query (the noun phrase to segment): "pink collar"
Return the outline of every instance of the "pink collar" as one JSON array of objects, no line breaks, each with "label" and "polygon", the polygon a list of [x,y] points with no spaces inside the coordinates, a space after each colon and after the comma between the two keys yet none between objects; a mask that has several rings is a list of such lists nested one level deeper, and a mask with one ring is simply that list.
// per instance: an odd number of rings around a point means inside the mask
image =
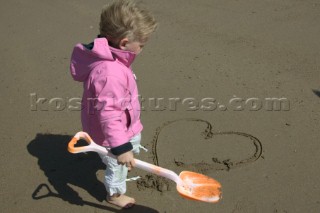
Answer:
[{"label": "pink collar", "polygon": [[130,67],[134,60],[136,56],[136,54],[130,51],[127,51],[111,47],[110,45],[109,47],[111,52],[114,58],[117,59],[125,65],[125,66]]}]

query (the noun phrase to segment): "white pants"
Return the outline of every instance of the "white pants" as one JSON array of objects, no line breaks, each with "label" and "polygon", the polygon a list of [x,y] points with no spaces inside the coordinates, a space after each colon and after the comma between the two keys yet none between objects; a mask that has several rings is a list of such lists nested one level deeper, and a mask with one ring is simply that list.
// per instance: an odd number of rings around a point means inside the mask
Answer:
[{"label": "white pants", "polygon": [[[125,194],[126,190],[126,181],[128,170],[128,168],[124,165],[119,165],[116,159],[108,156],[104,156],[100,155],[101,158],[103,162],[106,166],[105,175],[105,179],[104,183],[109,196],[111,196],[114,194]],[[140,133],[135,136],[128,141],[131,142],[133,146],[133,150],[132,150],[134,154],[139,154],[140,150],[141,135]]]}]

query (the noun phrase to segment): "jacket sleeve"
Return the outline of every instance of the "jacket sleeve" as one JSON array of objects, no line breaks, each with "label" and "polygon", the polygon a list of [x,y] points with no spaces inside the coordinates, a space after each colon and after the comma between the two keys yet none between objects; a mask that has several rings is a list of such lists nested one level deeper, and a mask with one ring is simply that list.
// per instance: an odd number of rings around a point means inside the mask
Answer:
[{"label": "jacket sleeve", "polygon": [[112,76],[108,76],[99,80],[94,83],[94,91],[96,99],[94,105],[94,113],[96,113],[99,120],[102,131],[106,139],[109,143],[111,147],[111,152],[115,155],[119,155],[128,151],[132,150],[132,146],[126,133],[127,129],[126,124],[122,121],[122,117],[129,102],[126,98],[127,91],[125,85],[116,77]]}]

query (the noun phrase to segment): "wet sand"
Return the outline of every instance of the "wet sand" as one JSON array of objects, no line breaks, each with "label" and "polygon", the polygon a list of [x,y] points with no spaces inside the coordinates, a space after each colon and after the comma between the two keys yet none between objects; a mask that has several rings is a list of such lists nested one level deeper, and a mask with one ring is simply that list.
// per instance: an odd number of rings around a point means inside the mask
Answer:
[{"label": "wet sand", "polygon": [[[129,174],[143,177],[138,181],[128,183],[128,194],[136,198],[137,204],[132,210],[123,211],[111,206],[104,201],[103,166],[95,153],[73,155],[67,152],[66,146],[73,134],[81,130],[80,111],[73,108],[82,92],[82,85],[72,80],[69,71],[69,64],[72,48],[77,42],[90,43],[98,33],[99,14],[104,1],[97,0],[91,1],[24,1],[15,0],[2,3],[0,20],[3,30],[0,36],[2,42],[1,65],[1,126],[0,131],[2,140],[1,157],[1,170],[0,211],[8,213],[65,212],[158,212],[162,213],[181,212],[233,212],[317,212],[320,208],[319,177],[319,151],[320,89],[319,61],[320,3],[314,0],[258,1],[254,0],[206,1],[167,1],[143,1],[153,12],[161,25],[132,67],[137,75],[140,93],[144,98],[142,116],[144,127],[142,143],[150,152],[141,152],[139,159],[179,172],[188,170],[202,173],[216,179],[222,184],[223,198],[219,203],[209,204],[186,200],[179,196],[172,182],[136,169]],[[284,98],[280,109],[270,107],[270,98]],[[163,98],[158,109],[152,98]],[[215,104],[211,105],[206,101],[213,99]]]}]

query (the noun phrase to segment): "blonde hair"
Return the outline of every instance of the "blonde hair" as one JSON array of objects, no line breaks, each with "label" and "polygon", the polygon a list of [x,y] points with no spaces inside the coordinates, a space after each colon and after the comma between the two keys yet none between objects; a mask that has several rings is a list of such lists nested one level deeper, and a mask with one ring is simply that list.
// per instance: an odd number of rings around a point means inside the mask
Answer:
[{"label": "blonde hair", "polygon": [[121,39],[126,38],[132,41],[145,42],[155,30],[157,27],[157,23],[155,19],[151,13],[147,10],[138,5],[131,0],[113,0],[112,2],[104,6],[101,14],[100,25],[100,36],[106,37],[110,41],[113,43],[118,43]]}]

